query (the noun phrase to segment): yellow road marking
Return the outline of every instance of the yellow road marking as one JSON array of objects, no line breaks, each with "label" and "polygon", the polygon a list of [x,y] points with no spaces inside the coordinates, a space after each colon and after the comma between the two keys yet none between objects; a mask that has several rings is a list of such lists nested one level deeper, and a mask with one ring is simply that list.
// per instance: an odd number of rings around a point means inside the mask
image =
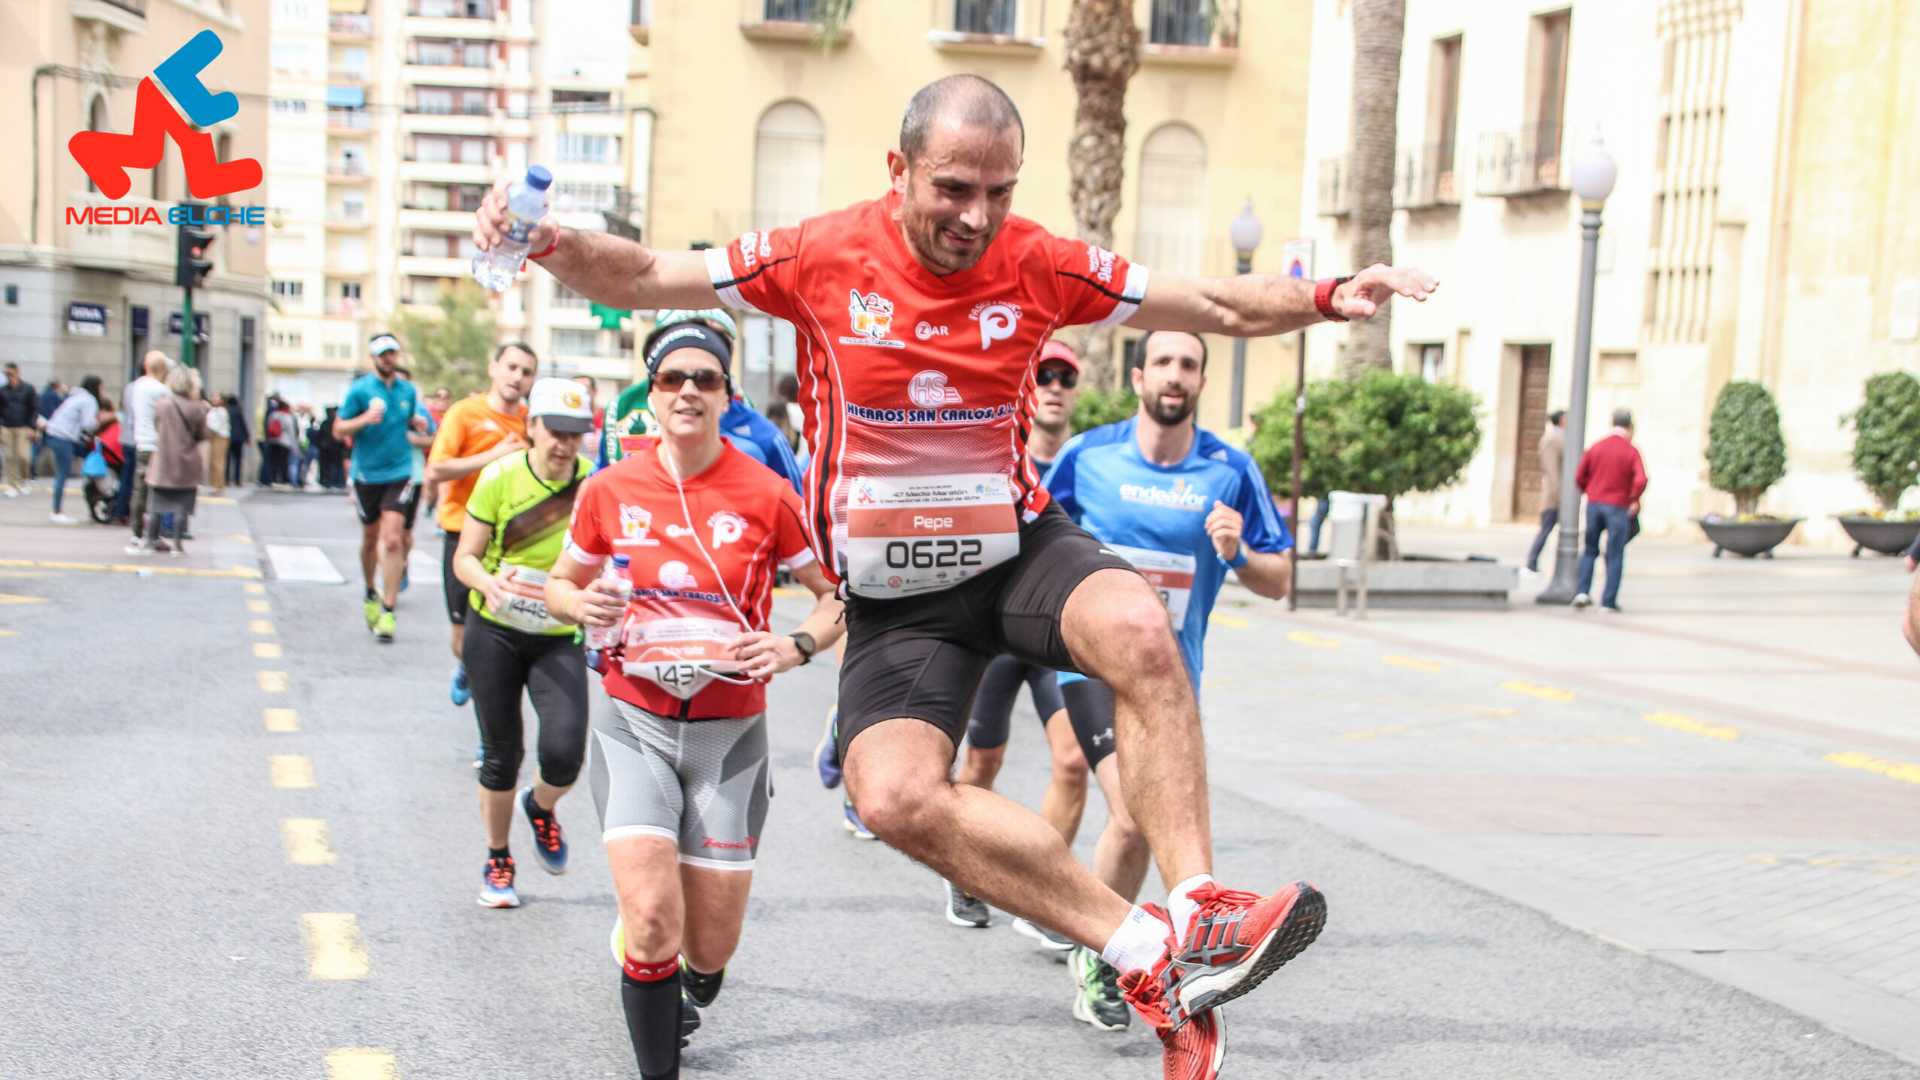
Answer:
[{"label": "yellow road marking", "polygon": [[255,596],[264,595],[266,591],[264,585],[254,582],[247,582],[243,587],[246,594]]},{"label": "yellow road marking", "polygon": [[251,542],[251,537],[245,533],[237,532],[228,535],[227,539],[231,542],[238,543],[247,543]]},{"label": "yellow road marking", "polygon": [[1674,730],[1725,741],[1733,741],[1739,738],[1739,730],[1731,726],[1706,723],[1681,714],[1664,712],[1658,712],[1643,717],[1647,722]]},{"label": "yellow road marking", "polygon": [[1858,752],[1827,754],[1823,760],[1845,767],[1863,770],[1910,783],[1920,784],[1920,765],[1877,758]]},{"label": "yellow road marking", "polygon": [[282,655],[282,648],[278,643],[270,642],[254,642],[253,647],[253,655],[258,659],[279,659]]},{"label": "yellow road marking", "polygon": [[312,764],[309,758],[301,755],[270,755],[271,780],[274,787],[285,789],[308,789],[316,786]]},{"label": "yellow road marking", "polygon": [[1437,661],[1402,655],[1388,655],[1383,658],[1384,662],[1391,666],[1412,670],[1430,673],[1441,671],[1445,665]]},{"label": "yellow road marking", "polygon": [[4,593],[0,593],[0,605],[21,605],[42,604],[48,602],[46,597]]},{"label": "yellow road marking", "polygon": [[1502,688],[1510,692],[1536,698],[1541,700],[1559,703],[1573,702],[1575,695],[1570,691],[1555,687],[1515,680],[1502,683]]},{"label": "yellow road marking", "polygon": [[273,637],[275,632],[271,621],[264,619],[254,619],[249,621],[249,630],[253,635]]},{"label": "yellow road marking", "polygon": [[782,598],[804,598],[811,595],[811,591],[803,588],[788,586],[777,586],[772,590],[774,596]]},{"label": "yellow road marking", "polygon": [[365,978],[368,972],[369,961],[359,933],[355,916],[349,913],[308,913],[302,915],[302,926],[309,963],[309,978],[324,980],[353,980]]},{"label": "yellow road marking", "polygon": [[1210,615],[1210,622],[1219,625],[1232,629],[1244,630],[1250,628],[1251,621],[1243,617],[1216,611]]},{"label": "yellow road marking", "polygon": [[288,686],[288,677],[286,672],[262,670],[256,673],[259,689],[263,692],[273,694],[286,693]]},{"label": "yellow road marking", "polygon": [[259,579],[262,575],[257,568],[235,566],[215,570],[144,564],[76,562],[71,561],[0,559],[0,567],[15,568],[61,570],[211,578]]},{"label": "yellow road marking", "polygon": [[198,501],[211,505],[234,505],[235,501],[232,497],[209,495],[199,499]]},{"label": "yellow road marking", "polygon": [[327,1080],[397,1080],[398,1074],[393,1054],[389,1051],[369,1048],[346,1048],[329,1052],[326,1059]]},{"label": "yellow road marking", "polygon": [[260,600],[250,600],[245,603],[250,614],[264,615],[271,613],[271,606],[268,601]]},{"label": "yellow road marking", "polygon": [[288,708],[265,708],[263,712],[263,721],[266,731],[273,733],[294,733],[300,730],[296,711]]},{"label": "yellow road marking", "polygon": [[1328,649],[1338,649],[1341,643],[1339,639],[1328,637],[1304,630],[1291,631],[1287,636],[1290,642],[1313,648]]},{"label": "yellow road marking", "polygon": [[11,637],[18,636],[18,631],[7,629],[0,629],[0,637]]},{"label": "yellow road marking", "polygon": [[326,823],[320,819],[294,818],[281,820],[281,831],[283,842],[289,861],[295,865],[311,866],[332,865],[337,858],[330,848]]}]

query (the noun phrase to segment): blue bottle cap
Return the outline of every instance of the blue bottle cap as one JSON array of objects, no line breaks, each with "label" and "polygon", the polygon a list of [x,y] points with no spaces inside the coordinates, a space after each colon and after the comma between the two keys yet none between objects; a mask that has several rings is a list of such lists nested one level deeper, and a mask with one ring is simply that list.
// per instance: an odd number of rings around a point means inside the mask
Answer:
[{"label": "blue bottle cap", "polygon": [[546,167],[538,165],[533,165],[528,168],[525,179],[527,184],[534,189],[543,191],[548,189],[552,182],[552,175]]}]

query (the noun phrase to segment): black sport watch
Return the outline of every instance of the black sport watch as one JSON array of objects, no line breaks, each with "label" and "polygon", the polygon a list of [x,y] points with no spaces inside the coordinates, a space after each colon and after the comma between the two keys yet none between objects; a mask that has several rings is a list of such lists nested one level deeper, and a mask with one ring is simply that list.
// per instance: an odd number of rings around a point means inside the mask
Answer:
[{"label": "black sport watch", "polygon": [[810,662],[818,647],[814,637],[806,631],[796,631],[789,635],[802,657],[801,664],[804,665]]}]

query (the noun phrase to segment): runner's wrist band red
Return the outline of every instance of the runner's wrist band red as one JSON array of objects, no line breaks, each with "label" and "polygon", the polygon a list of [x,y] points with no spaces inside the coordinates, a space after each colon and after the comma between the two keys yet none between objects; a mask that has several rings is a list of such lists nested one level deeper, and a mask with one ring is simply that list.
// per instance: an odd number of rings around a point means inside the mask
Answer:
[{"label": "runner's wrist band red", "polygon": [[531,254],[527,258],[535,261],[543,259],[556,251],[559,244],[559,234],[556,232],[554,240],[546,248],[539,252]]},{"label": "runner's wrist band red", "polygon": [[1350,275],[1344,277],[1321,279],[1316,282],[1314,293],[1314,304],[1320,315],[1329,321],[1338,322],[1349,321],[1332,307],[1333,292],[1341,285],[1353,279]]}]

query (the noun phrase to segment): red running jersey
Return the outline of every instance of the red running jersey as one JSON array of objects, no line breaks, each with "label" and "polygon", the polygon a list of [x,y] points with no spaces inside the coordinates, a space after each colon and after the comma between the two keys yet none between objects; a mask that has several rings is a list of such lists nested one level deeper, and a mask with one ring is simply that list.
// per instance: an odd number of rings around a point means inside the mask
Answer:
[{"label": "red running jersey", "polygon": [[648,439],[638,451],[587,479],[577,495],[565,551],[582,564],[597,566],[616,553],[628,556],[633,592],[623,637],[624,663],[610,666],[602,682],[610,695],[660,715],[692,720],[749,717],[765,711],[764,683],[730,681],[714,673],[730,671],[726,646],[745,629],[767,630],[776,567],[797,568],[814,561],[802,524],[800,501],[788,482],[728,444],[711,467],[683,481],[686,504]]},{"label": "red running jersey", "polygon": [[799,391],[811,456],[804,487],[807,534],[825,569],[861,595],[895,596],[946,588],[1018,552],[1016,512],[1029,521],[1046,507],[1049,496],[1025,449],[1035,403],[1033,376],[1042,344],[1065,325],[1119,323],[1133,315],[1146,292],[1148,271],[1094,245],[1053,236],[1033,221],[1011,215],[978,265],[958,273],[938,277],[914,259],[894,219],[899,196],[893,194],[768,233],[752,232],[708,253],[709,275],[724,304],[788,320],[797,328]]}]

